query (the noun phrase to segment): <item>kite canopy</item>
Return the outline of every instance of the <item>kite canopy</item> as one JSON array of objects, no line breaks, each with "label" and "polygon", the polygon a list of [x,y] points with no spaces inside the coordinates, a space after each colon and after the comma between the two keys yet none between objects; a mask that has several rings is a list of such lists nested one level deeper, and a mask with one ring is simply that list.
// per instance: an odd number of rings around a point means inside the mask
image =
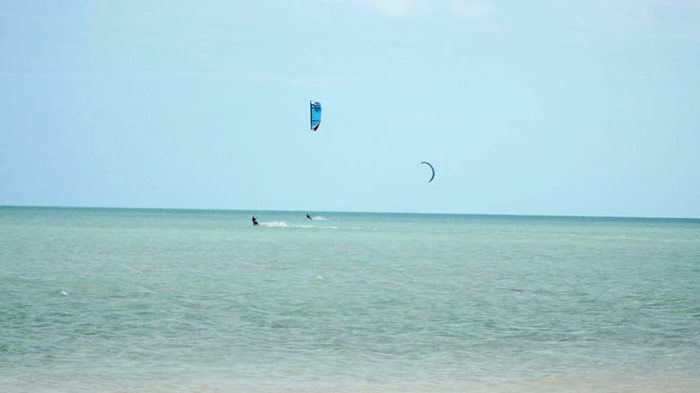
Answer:
[{"label": "kite canopy", "polygon": [[435,172],[434,167],[429,163],[424,161],[420,163],[423,164],[425,164],[429,166],[432,172],[432,174],[430,180],[427,182],[432,182],[435,176]]},{"label": "kite canopy", "polygon": [[316,131],[319,128],[321,119],[321,103],[314,101],[310,101],[310,126],[312,131]]}]

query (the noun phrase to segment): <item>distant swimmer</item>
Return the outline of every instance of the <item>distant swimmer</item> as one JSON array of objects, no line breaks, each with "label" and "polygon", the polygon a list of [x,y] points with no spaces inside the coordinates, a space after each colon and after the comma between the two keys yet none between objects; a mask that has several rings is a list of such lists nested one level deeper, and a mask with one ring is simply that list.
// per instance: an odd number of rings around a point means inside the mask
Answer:
[{"label": "distant swimmer", "polygon": [[258,226],[259,224],[255,216],[252,217],[252,222],[254,226]]},{"label": "distant swimmer", "polygon": [[306,216],[309,220],[313,220],[313,218],[308,214],[306,214]]}]

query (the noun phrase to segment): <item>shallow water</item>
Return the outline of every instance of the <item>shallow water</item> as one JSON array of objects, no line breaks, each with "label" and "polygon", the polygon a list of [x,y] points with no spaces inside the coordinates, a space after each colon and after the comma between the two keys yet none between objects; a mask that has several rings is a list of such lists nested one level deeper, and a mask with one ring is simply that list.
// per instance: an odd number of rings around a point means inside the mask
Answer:
[{"label": "shallow water", "polygon": [[[518,391],[683,392],[700,391],[700,220],[331,213],[311,213],[317,220],[307,220],[304,212],[24,208],[0,207],[0,391],[15,392],[219,392],[452,391],[505,392]],[[256,215],[262,226],[253,227],[249,218]]]}]

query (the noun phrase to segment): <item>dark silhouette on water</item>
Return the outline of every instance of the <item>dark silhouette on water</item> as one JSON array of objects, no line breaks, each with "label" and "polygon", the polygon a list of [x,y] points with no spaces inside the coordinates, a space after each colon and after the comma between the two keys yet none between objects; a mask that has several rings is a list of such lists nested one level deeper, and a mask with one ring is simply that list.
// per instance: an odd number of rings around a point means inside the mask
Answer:
[{"label": "dark silhouette on water", "polygon": [[313,218],[308,214],[306,214],[306,216],[309,220],[313,220]]},{"label": "dark silhouette on water", "polygon": [[254,226],[258,226],[259,224],[255,216],[252,217],[252,222]]}]

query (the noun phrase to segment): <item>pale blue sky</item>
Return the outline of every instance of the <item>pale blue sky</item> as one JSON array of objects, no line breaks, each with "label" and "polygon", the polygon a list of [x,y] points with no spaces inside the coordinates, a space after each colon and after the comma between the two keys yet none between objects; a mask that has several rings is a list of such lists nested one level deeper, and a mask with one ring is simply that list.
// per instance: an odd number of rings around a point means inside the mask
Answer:
[{"label": "pale blue sky", "polygon": [[[26,205],[421,212],[692,217],[700,217],[700,1],[648,0],[493,1],[445,0],[80,1],[0,1],[0,205]],[[308,101],[321,100],[324,111],[319,132],[309,131]],[[432,162],[438,173],[431,184],[424,160]]]}]

